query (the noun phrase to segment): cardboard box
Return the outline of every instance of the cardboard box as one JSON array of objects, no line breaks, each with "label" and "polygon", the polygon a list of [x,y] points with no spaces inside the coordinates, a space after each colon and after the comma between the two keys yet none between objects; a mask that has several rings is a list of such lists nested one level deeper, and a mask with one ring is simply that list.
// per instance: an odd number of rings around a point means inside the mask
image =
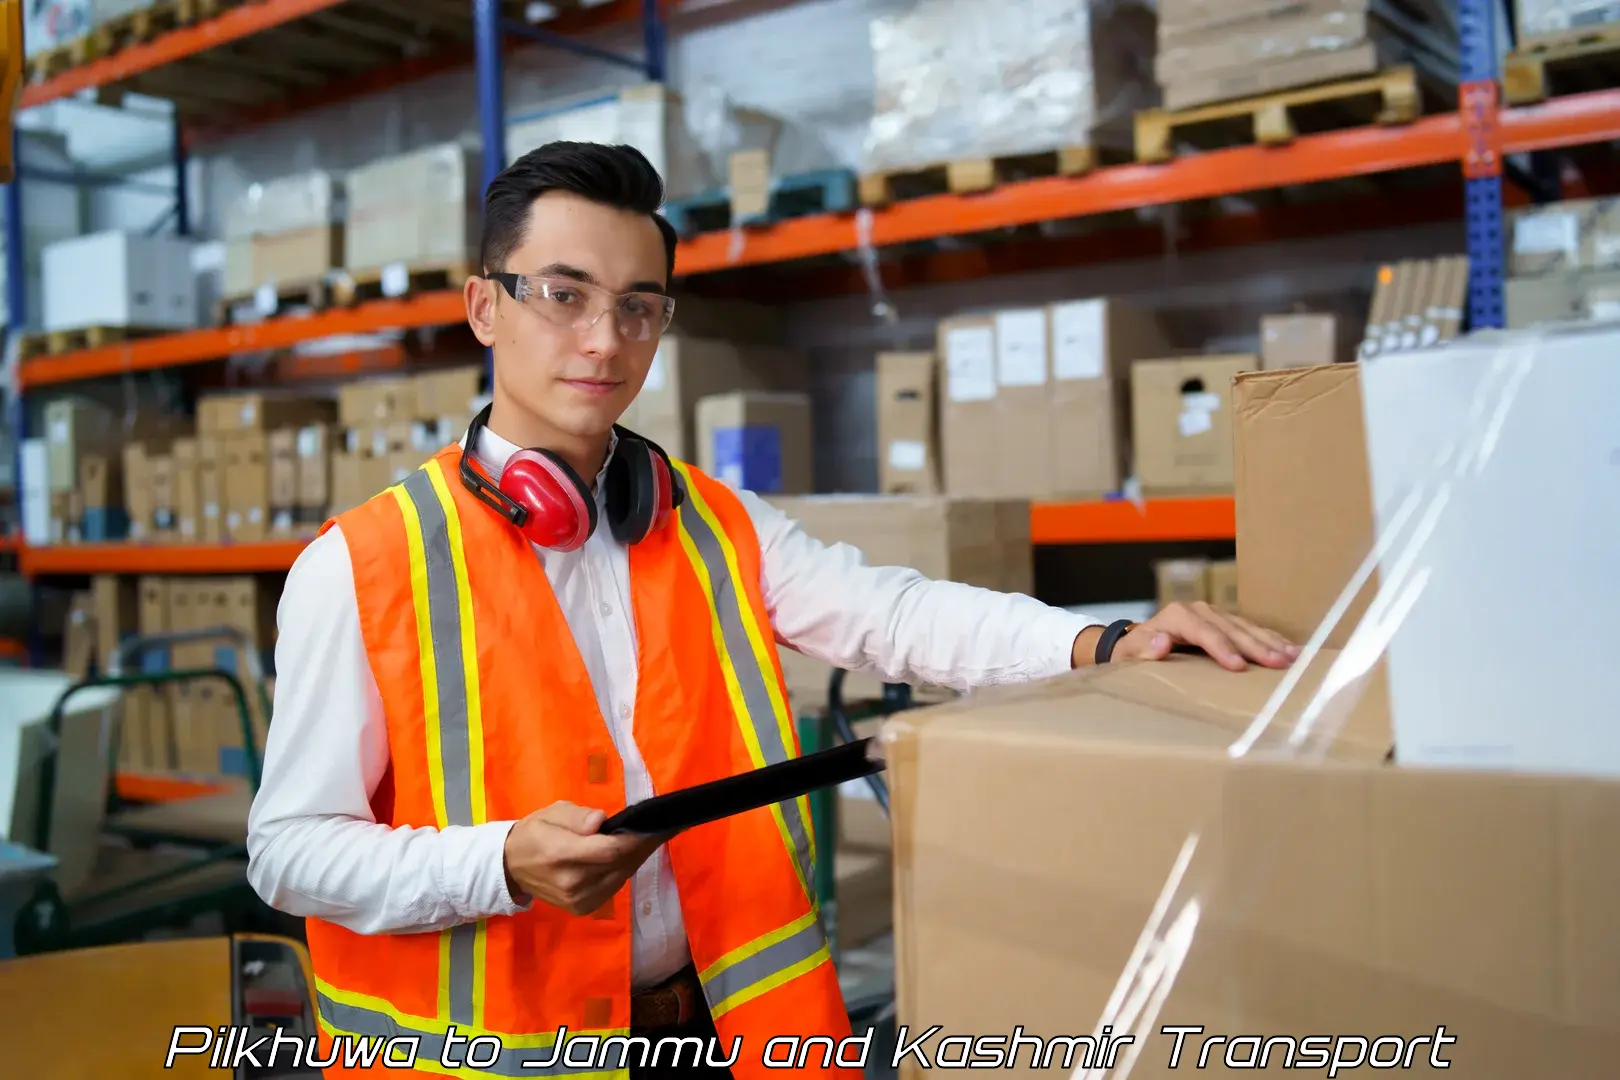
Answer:
[{"label": "cardboard box", "polygon": [[1155,574],[1157,582],[1157,601],[1160,608],[1176,603],[1189,605],[1195,603],[1209,601],[1208,576],[1211,561],[1201,558],[1159,560],[1155,564]]},{"label": "cardboard box", "polygon": [[478,398],[484,371],[483,366],[469,366],[421,373],[414,378],[417,396],[412,419],[440,422],[444,427],[454,430],[456,438],[464,431],[476,413],[474,402]]},{"label": "cardboard box", "polygon": [[[175,735],[171,707],[172,694],[164,687],[147,686],[132,688],[129,695],[138,705],[136,711],[139,721],[134,730],[127,729],[126,739],[131,740],[130,753],[138,755],[142,768],[155,772],[169,772],[177,767]],[[138,610],[138,631],[143,637],[164,634],[171,629],[169,606],[170,592],[168,578],[144,576],[137,580]],[[170,649],[150,649],[142,652],[139,658],[140,671],[156,673],[171,669]]]},{"label": "cardboard box", "polygon": [[809,384],[808,366],[802,356],[780,348],[743,344],[718,338],[702,338],[683,333],[663,336],[641,390],[621,419],[623,425],[662,447],[673,459],[696,463],[698,459],[696,408],[702,398],[742,391],[808,392]]},{"label": "cardboard box", "polygon": [[297,447],[299,430],[295,428],[281,428],[270,433],[267,442],[268,468],[268,491],[269,533],[274,536],[286,537],[295,534],[299,473]]},{"label": "cardboard box", "polygon": [[1468,287],[1469,265],[1466,255],[1429,260],[1407,260],[1379,268],[1364,338],[1357,353],[1361,359],[1402,352],[1454,339],[1460,330]]},{"label": "cardboard box", "polygon": [[134,543],[154,539],[157,507],[153,479],[153,469],[146,445],[131,441],[124,446],[122,458],[122,469],[126,481],[125,504],[129,517],[129,537]]},{"label": "cardboard box", "polygon": [[941,460],[945,489],[952,494],[966,496],[994,496],[1000,493],[999,447],[1000,418],[996,403],[998,385],[996,375],[996,325],[993,316],[960,316],[940,321],[937,331],[937,352],[941,360],[945,398],[941,410],[942,436]]},{"label": "cardboard box", "polygon": [[338,448],[331,454],[331,500],[329,512],[333,517],[360,505],[380,488],[368,488],[365,473],[366,456]]},{"label": "cardboard box", "polygon": [[175,522],[175,539],[182,543],[196,543],[202,538],[202,498],[198,441],[193,438],[175,440],[172,448]]},{"label": "cardboard box", "polygon": [[1217,560],[1210,563],[1206,571],[1206,579],[1205,590],[1208,602],[1216,608],[1222,611],[1236,614],[1240,613],[1236,560]]},{"label": "cardboard box", "polygon": [[[1236,471],[1237,583],[1245,617],[1301,643],[1313,634],[1373,547],[1375,531],[1358,363],[1288,371],[1249,373],[1239,376],[1234,390]],[[1327,640],[1330,645],[1342,646],[1370,600],[1373,590],[1364,591]]]},{"label": "cardboard box", "polygon": [[66,492],[74,489],[79,479],[79,459],[82,454],[106,452],[117,446],[121,428],[110,410],[91,400],[70,397],[47,401],[44,411],[45,438],[47,447],[47,472],[51,492]]},{"label": "cardboard box", "polygon": [[223,440],[224,464],[222,479],[225,517],[224,534],[229,541],[250,543],[264,540],[268,534],[269,486],[268,437],[261,432],[235,434]]},{"label": "cardboard box", "polygon": [[1230,490],[1233,484],[1232,383],[1239,373],[1257,368],[1259,359],[1251,355],[1228,355],[1139,362],[1132,367],[1132,403],[1136,474],[1145,492],[1205,492]]},{"label": "cardboard box", "polygon": [[344,265],[348,271],[371,275],[395,265],[423,269],[464,264],[474,259],[482,210],[482,186],[477,180],[480,165],[474,152],[456,143],[443,143],[381,159],[349,171],[345,181],[347,200]]},{"label": "cardboard box", "polygon": [[[985,694],[892,721],[883,730],[895,818],[897,1023],[917,1040],[928,1060],[965,1058],[967,1037],[1000,1036],[985,1057],[994,1068],[1013,1050],[1028,1068],[1031,1038],[1092,1035],[1105,1019],[1139,1051],[1129,1075],[1169,1079],[1196,1069],[1204,1045],[1211,1065],[1257,1060],[1265,1039],[1316,1036],[1326,1058],[1344,1036],[1342,1060],[1393,1059],[1398,1049],[1449,1063],[1448,1074],[1490,1080],[1542,1075],[1600,1080],[1620,1045],[1611,913],[1620,902],[1620,878],[1608,870],[1620,805],[1620,784],[1568,777],[1402,768],[1386,764],[1390,718],[1373,704],[1357,704],[1341,737],[1303,759],[1280,745],[1299,714],[1288,709],[1248,755],[1227,752],[1278,687],[1280,671],[1223,672],[1203,658],[1176,656],[1162,663],[1117,665]],[[1085,1042],[1051,1042],[1053,1068],[1084,1066]],[[1163,1025],[1190,1025],[1176,1068],[1170,1067],[1177,1036]],[[1265,1043],[1275,1071],[1290,1047]],[[1029,821],[1065,822],[1063,829],[1029,831]],[[900,1075],[927,1076],[911,1054]],[[1304,691],[1321,685],[1318,669],[1304,672]]]},{"label": "cardboard box", "polygon": [[334,429],[328,425],[316,424],[298,429],[295,440],[296,495],[294,516],[296,529],[302,534],[312,533],[324,522],[332,498],[331,463]]},{"label": "cardboard box", "polygon": [[932,352],[879,353],[876,359],[879,491],[883,493],[928,495],[940,493],[937,383],[938,359]]},{"label": "cardboard box", "polygon": [[738,488],[765,494],[807,494],[813,490],[810,396],[799,393],[750,391],[706,397],[697,402],[698,466],[704,472]]},{"label": "cardboard box", "polygon": [[1261,319],[1261,368],[1265,370],[1319,366],[1336,362],[1340,359],[1339,340],[1339,320],[1332,314],[1290,314],[1266,316]]},{"label": "cardboard box", "polygon": [[1506,328],[1510,329],[1593,320],[1600,321],[1611,320],[1619,316],[1614,303],[1615,293],[1620,290],[1620,269],[1552,273],[1542,277],[1511,279],[1504,283]]},{"label": "cardboard box", "polygon": [[[797,498],[770,497],[767,501],[798,523],[808,535],[826,545],[849,544],[860,551],[868,565],[907,566],[932,579],[954,581],[1007,593],[1033,594],[1033,550],[1029,532],[1030,510],[1028,500],[938,496],[817,495]],[[800,708],[819,708],[825,704],[830,667],[787,648],[779,650],[790,694]],[[881,696],[881,680],[864,674],[846,678],[845,699],[852,700]],[[939,700],[950,692],[919,687],[929,700]]]},{"label": "cardboard box", "polygon": [[417,383],[407,376],[385,376],[357,380],[342,385],[339,390],[338,419],[344,427],[366,427],[414,418],[418,403]]},{"label": "cardboard box", "polygon": [[197,441],[198,465],[198,489],[201,508],[200,534],[203,542],[214,544],[222,542],[226,535],[226,513],[224,482],[225,458],[224,440],[216,436],[199,436]]},{"label": "cardboard box", "polygon": [[197,429],[199,434],[226,436],[250,432],[267,432],[277,428],[333,420],[335,409],[330,400],[272,395],[257,391],[209,395],[200,399],[197,408]]},{"label": "cardboard box", "polygon": [[175,464],[172,454],[151,455],[146,459],[153,504],[153,517],[152,538],[166,542],[173,542],[178,534],[178,501],[175,480]]},{"label": "cardboard box", "polygon": [[1514,277],[1531,277],[1583,269],[1620,270],[1620,198],[1568,200],[1548,205],[1518,208],[1509,212],[1506,225],[1511,234],[1508,273]]},{"label": "cardboard box", "polygon": [[43,279],[44,329],[49,332],[97,327],[119,327],[177,330],[198,326],[199,302],[196,274],[191,265],[193,243],[186,238],[108,231],[53,242],[43,250]]}]

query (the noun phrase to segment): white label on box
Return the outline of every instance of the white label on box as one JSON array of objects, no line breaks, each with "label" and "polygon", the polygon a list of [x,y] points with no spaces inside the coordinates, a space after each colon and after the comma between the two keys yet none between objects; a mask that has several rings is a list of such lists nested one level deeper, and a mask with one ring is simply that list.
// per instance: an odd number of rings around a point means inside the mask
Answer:
[{"label": "white label on box", "polygon": [[267,317],[274,315],[278,307],[278,299],[275,284],[266,282],[256,289],[254,297],[254,309],[257,314]]},{"label": "white label on box", "polygon": [[409,286],[409,271],[403,263],[392,263],[382,268],[381,276],[381,290],[384,296],[391,297],[397,297],[405,294]]},{"label": "white label on box", "polygon": [[360,448],[360,434],[357,430],[351,429],[345,433],[345,443],[346,451],[351,454],[358,453]]},{"label": "white label on box", "polygon": [[239,416],[241,426],[245,428],[251,429],[256,426],[256,403],[250,400],[242,405]]},{"label": "white label on box", "polygon": [[887,457],[889,467],[893,469],[915,471],[923,469],[926,465],[927,451],[924,442],[912,440],[895,440],[890,443]]},{"label": "white label on box", "polygon": [[667,382],[667,373],[666,364],[662,354],[662,347],[660,344],[653,357],[642,389],[652,392],[659,392],[665,389]]},{"label": "white label on box", "polygon": [[1620,300],[1599,300],[1590,303],[1590,318],[1595,321],[1620,321]]},{"label": "white label on box", "polygon": [[319,439],[320,433],[318,428],[311,427],[302,429],[298,433],[296,439],[296,453],[299,457],[308,458],[316,456],[319,449]]},{"label": "white label on box", "polygon": [[1575,212],[1548,212],[1524,217],[1517,220],[1514,230],[1514,253],[1523,255],[1561,253],[1575,259],[1579,250],[1579,221]]},{"label": "white label on box", "polygon": [[386,456],[388,449],[387,432],[383,429],[377,429],[373,432],[371,453],[373,457],[381,457]]},{"label": "white label on box", "polygon": [[262,520],[263,516],[262,508],[254,507],[247,512],[247,519],[248,523],[257,525]]},{"label": "white label on box", "polygon": [[273,518],[271,528],[276,531],[281,532],[290,531],[292,526],[292,517],[290,511],[282,510],[277,513]]},{"label": "white label on box", "polygon": [[1212,414],[1220,408],[1221,402],[1219,394],[1206,392],[1183,394],[1181,401],[1181,410],[1178,420],[1180,434],[1184,437],[1191,437],[1208,432],[1212,427]]},{"label": "white label on box", "polygon": [[70,426],[67,420],[61,417],[56,417],[51,420],[49,428],[49,440],[54,443],[64,444],[70,441]]},{"label": "white label on box", "polygon": [[996,394],[994,344],[993,329],[984,325],[953,329],[947,332],[945,348],[949,400],[963,402],[993,400]]},{"label": "white label on box", "polygon": [[1104,338],[1104,303],[1100,300],[1085,300],[1058,305],[1053,312],[1053,377],[1060,381],[1096,379],[1105,375]]},{"label": "white label on box", "polygon": [[210,502],[205,505],[203,511],[205,518],[212,519],[217,519],[219,516],[219,507],[217,503]]},{"label": "white label on box", "polygon": [[226,528],[233,531],[239,528],[242,524],[241,515],[234,511],[227,514],[226,519]]},{"label": "white label on box", "polygon": [[999,385],[1013,387],[1042,386],[1047,382],[1047,336],[1045,311],[1040,309],[999,312],[996,317],[997,376]]},{"label": "white label on box", "polygon": [[179,522],[179,533],[188,539],[195,537],[196,533],[196,524],[192,519],[186,518],[182,518]]},{"label": "white label on box", "polygon": [[1593,236],[1593,261],[1595,266],[1601,268],[1620,266],[1620,234],[1598,234]]}]

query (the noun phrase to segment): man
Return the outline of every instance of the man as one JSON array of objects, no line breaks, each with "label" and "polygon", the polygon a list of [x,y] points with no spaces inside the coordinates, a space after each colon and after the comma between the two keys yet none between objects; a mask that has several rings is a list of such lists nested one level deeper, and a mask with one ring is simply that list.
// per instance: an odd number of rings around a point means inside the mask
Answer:
[{"label": "man", "polygon": [[[851,547],[821,545],[766,502],[661,457],[614,424],[641,388],[668,318],[676,236],[659,214],[663,185],[648,162],[632,148],[556,143],[527,154],[488,187],[480,276],[464,285],[468,324],[494,355],[493,403],[466,447],[448,446],[408,480],[335,519],[295,562],[280,605],[275,716],[250,825],[251,882],[270,906],[306,918],[329,1056],[342,1076],[348,1036],[419,1037],[417,1061],[436,1073],[463,1062],[521,1076],[523,1060],[560,1057],[575,1036],[715,1037],[732,1076],[762,1078],[765,1043],[776,1036],[847,1036],[850,1027],[815,911],[807,803],[803,799],[661,839],[598,833],[605,814],[654,794],[781,760],[796,750],[772,637],[829,664],[958,688],[1039,678],[1104,659],[1160,659],[1179,643],[1203,648],[1228,668],[1287,665],[1298,650],[1272,633],[1204,606],[1174,606],[1126,633],[1022,597],[927,580],[909,569],[868,567]],[[588,1044],[543,1073],[615,1070],[618,1048],[604,1061]]]}]

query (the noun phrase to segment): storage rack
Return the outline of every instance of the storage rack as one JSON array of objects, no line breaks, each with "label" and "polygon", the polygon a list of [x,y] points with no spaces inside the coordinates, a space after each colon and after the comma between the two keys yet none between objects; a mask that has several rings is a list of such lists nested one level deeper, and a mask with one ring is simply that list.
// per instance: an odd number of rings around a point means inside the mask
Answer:
[{"label": "storage rack", "polygon": [[[1369,127],[1305,136],[1283,147],[1243,146],[1194,154],[1160,165],[1120,165],[1072,178],[1046,178],[1010,183],[981,194],[924,197],[875,210],[798,218],[750,230],[697,235],[680,243],[676,275],[685,278],[858,251],[866,243],[878,248],[1091,215],[1455,163],[1464,176],[1467,249],[1470,259],[1469,322],[1476,329],[1502,326],[1503,170],[1507,156],[1620,140],[1620,88],[1558,97],[1530,107],[1500,108],[1494,0],[1457,0],[1461,70],[1458,111],[1427,116],[1402,127]],[[485,181],[505,164],[503,52],[513,41],[534,40],[640,70],[653,81],[665,75],[667,0],[623,0],[567,14],[549,31],[517,22],[499,0],[471,0],[471,37],[427,57],[345,74],[331,85],[251,106],[176,139],[176,165],[183,174],[186,149],[250,123],[284,117],[307,105],[331,103],[471,62],[475,66]],[[19,441],[25,434],[22,394],[40,387],[132,371],[164,369],[219,360],[238,353],[286,347],[325,336],[457,323],[464,316],[460,293],[446,290],[252,325],[201,329],[21,362],[12,418]],[[20,104],[25,109],[90,89],[141,78],[172,66],[200,63],[207,50],[291,26],[300,19],[364,0],[256,0],[24,88]],[[1032,511],[1032,538],[1039,544],[1231,539],[1236,532],[1231,498],[1041,504]],[[217,547],[85,545],[19,551],[26,574],[267,571],[288,567],[300,545],[295,542]],[[569,35],[640,20],[644,55],[626,58],[585,44]],[[8,244],[8,298],[14,336],[26,301],[21,244]],[[17,235],[21,219],[20,181],[6,186],[7,235]],[[956,264],[963,276],[999,270],[1009,256],[992,254]],[[1264,222],[1225,230],[1229,243],[1265,235]],[[182,232],[189,224],[182,183],[176,212]]]}]

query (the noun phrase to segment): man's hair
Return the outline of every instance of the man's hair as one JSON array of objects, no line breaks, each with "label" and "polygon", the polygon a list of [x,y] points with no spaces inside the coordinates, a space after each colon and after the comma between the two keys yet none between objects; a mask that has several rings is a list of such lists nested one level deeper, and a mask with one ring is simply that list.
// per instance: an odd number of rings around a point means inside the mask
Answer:
[{"label": "man's hair", "polygon": [[631,146],[559,141],[546,144],[528,152],[497,175],[486,190],[480,261],[486,273],[504,271],[511,254],[523,242],[533,202],[551,190],[568,191],[605,206],[648,215],[655,221],[664,240],[667,254],[666,274],[672,279],[677,238],[672,225],[658,212],[664,197],[664,184],[655,168],[640,151]]}]

